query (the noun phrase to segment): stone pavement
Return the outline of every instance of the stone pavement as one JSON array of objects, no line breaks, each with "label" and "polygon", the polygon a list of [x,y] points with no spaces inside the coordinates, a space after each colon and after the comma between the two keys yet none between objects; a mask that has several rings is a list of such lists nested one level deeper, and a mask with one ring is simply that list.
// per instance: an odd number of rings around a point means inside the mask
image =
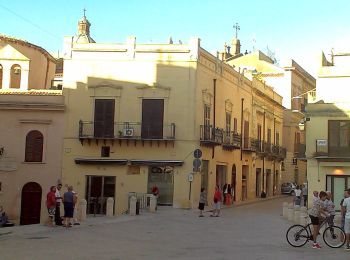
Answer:
[{"label": "stone pavement", "polygon": [[105,217],[91,217],[81,225],[67,229],[60,227],[50,228],[40,225],[23,226],[9,229],[10,234],[0,235],[0,259],[102,259],[244,259],[252,260],[259,259],[277,260],[282,259],[350,259],[350,252],[346,252],[342,249],[332,249],[321,243],[322,249],[312,249],[310,243],[301,248],[293,248],[286,243],[285,233],[291,223],[281,217],[282,211],[282,201],[291,201],[291,197],[271,200],[266,200],[262,202],[223,209],[221,217],[215,218],[209,217],[210,213],[206,212],[204,218],[199,218],[197,210],[184,210],[161,206],[156,214],[146,213],[133,217],[125,215],[109,219]]}]

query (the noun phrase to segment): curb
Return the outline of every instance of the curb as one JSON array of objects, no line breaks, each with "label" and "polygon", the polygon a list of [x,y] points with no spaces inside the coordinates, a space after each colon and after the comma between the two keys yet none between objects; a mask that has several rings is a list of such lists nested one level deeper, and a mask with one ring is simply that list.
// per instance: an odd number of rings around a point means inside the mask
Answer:
[{"label": "curb", "polygon": [[225,205],[222,205],[221,209],[231,208],[240,207],[242,206],[254,204],[268,201],[276,199],[285,198],[291,197],[288,195],[278,195],[276,196],[265,198],[258,198],[260,199],[246,201],[235,203],[229,206]]}]

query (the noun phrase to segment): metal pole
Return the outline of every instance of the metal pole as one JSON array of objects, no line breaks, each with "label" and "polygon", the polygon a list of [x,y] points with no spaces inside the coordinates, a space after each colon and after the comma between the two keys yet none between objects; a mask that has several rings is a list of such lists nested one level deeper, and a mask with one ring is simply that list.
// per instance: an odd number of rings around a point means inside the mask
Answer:
[{"label": "metal pole", "polygon": [[189,196],[189,200],[191,200],[191,186],[192,182],[190,182]]}]

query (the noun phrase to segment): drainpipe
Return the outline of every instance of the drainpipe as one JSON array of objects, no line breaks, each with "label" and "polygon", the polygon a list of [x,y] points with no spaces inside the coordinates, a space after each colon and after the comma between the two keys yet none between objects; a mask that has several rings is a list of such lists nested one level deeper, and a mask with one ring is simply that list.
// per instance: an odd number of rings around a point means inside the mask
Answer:
[{"label": "drainpipe", "polygon": [[241,155],[240,153],[241,160],[241,162],[243,158],[243,154],[242,149],[244,144],[243,135],[243,121],[244,123],[243,119],[244,120],[243,116],[244,102],[244,98],[241,98]]},{"label": "drainpipe", "polygon": [[[263,155],[262,160],[263,165],[262,163],[262,165],[263,169],[262,167],[263,177],[263,190],[266,194],[267,193],[266,188],[266,184],[265,186],[266,182],[265,169],[265,158]],[[265,127],[266,113],[264,109],[263,122],[263,146],[264,146],[265,141]],[[263,149],[265,148],[263,147]]]},{"label": "drainpipe", "polygon": [[[275,186],[277,187],[277,179],[276,172],[275,168],[276,170],[276,164],[275,166],[276,159],[274,159],[273,162],[273,173],[274,183],[275,185],[274,185],[272,194],[275,195],[277,194],[274,194],[275,190]],[[274,118],[273,126],[274,128],[274,147],[276,144],[276,131],[275,120],[275,116]],[[277,189],[276,187],[276,191],[277,193]]]},{"label": "drainpipe", "polygon": [[[215,137],[216,120],[216,80],[218,80],[214,78],[213,81],[213,125],[214,139]],[[215,146],[213,146],[212,149],[212,159],[214,158],[215,154]]]}]

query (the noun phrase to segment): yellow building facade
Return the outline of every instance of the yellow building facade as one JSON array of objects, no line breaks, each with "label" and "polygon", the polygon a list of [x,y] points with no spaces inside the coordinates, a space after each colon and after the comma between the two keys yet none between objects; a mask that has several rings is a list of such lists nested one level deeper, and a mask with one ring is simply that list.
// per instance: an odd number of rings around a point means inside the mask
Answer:
[{"label": "yellow building facade", "polygon": [[[208,192],[208,202],[210,206],[216,183],[221,187],[226,183],[234,185],[235,202],[254,199],[264,191],[270,196],[278,193],[281,180],[281,161],[285,156],[282,147],[283,118],[282,97],[256,78],[249,79],[202,48],[198,38],[191,38],[188,44],[138,44],[135,37],[128,37],[125,44],[95,43],[90,36],[90,24],[84,16],[78,25],[78,35],[64,39],[64,59],[63,92],[67,109],[64,134],[62,178],[63,183],[72,185],[81,198],[87,199],[87,213],[105,214],[107,197],[114,198],[114,212],[119,215],[128,209],[128,197],[131,192],[150,193],[153,186],[158,185],[160,192],[158,203],[175,207],[197,207],[201,187],[205,187]],[[194,157],[195,149],[200,149],[202,154],[199,164]]]},{"label": "yellow building facade", "polygon": [[[340,210],[340,202],[344,195],[344,190],[350,187],[350,103],[348,99],[348,88],[350,81],[350,53],[337,50],[332,53],[332,58],[329,62],[322,53],[317,81],[316,103],[308,104],[306,112],[305,125],[307,135],[306,137],[308,165],[309,198],[313,191],[327,190],[333,192],[333,199],[337,210]],[[311,197],[309,201],[311,204]]]},{"label": "yellow building facade", "polygon": [[243,55],[240,51],[240,45],[239,40],[233,39],[231,48],[232,52],[225,51],[222,55],[223,60],[229,64],[237,67],[237,69],[246,73],[255,75],[264,81],[274,89],[274,91],[283,97],[283,105],[284,109],[283,116],[283,144],[287,150],[286,157],[282,166],[282,182],[293,182],[299,184],[305,183],[307,179],[307,171],[305,153],[305,133],[299,129],[299,122],[304,116],[305,107],[307,103],[308,92],[316,88],[316,80],[294,60],[288,60],[281,66],[276,65],[274,60],[269,57],[261,51],[256,51],[252,53],[247,53]]}]

